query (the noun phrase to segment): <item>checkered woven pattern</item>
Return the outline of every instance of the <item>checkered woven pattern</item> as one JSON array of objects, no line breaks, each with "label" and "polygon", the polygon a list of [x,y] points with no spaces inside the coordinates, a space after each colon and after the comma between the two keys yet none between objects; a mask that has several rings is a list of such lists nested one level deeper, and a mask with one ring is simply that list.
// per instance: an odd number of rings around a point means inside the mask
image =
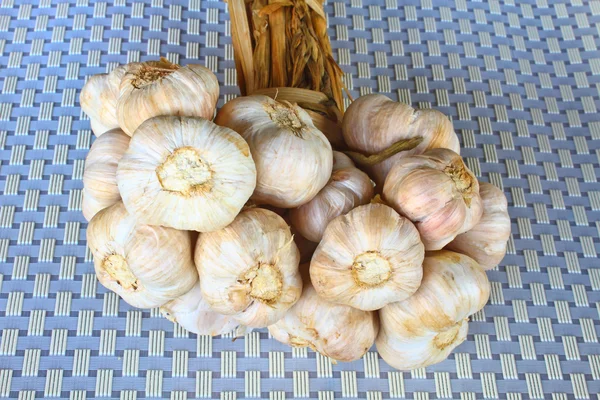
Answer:
[{"label": "checkered woven pattern", "polygon": [[600,219],[600,118],[598,114],[600,82],[600,0],[330,0],[326,5],[334,51],[346,74],[344,81],[354,96],[377,91],[423,108],[434,107],[450,116],[461,139],[466,160],[477,176],[504,189],[509,202],[513,231],[504,263],[489,273],[493,289],[489,305],[473,318],[468,338],[443,364],[406,373],[394,371],[372,350],[361,361],[336,365],[313,351],[292,349],[276,342],[262,329],[233,342],[231,337],[196,337],[159,316],[157,310],[135,310],[97,283],[85,239],[86,224],[80,212],[84,159],[93,139],[88,120],[78,106],[78,96],[87,76],[112,70],[117,64],[165,56],[176,63],[203,63],[215,72],[223,86],[220,104],[237,93],[228,14],[224,2],[197,0],[122,0],[108,1],[0,0],[0,397],[27,399],[56,397],[75,399],[110,397],[125,399],[148,398],[285,398],[438,399],[596,399],[600,388],[600,272],[598,259]]}]

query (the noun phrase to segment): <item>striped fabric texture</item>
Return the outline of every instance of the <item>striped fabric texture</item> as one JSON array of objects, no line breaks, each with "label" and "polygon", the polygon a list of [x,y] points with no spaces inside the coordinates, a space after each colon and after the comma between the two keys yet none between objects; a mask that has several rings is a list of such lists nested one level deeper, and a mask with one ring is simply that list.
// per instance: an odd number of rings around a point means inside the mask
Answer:
[{"label": "striped fabric texture", "polygon": [[293,349],[272,340],[264,329],[241,338],[196,336],[161,317],[157,310],[135,310],[97,283],[86,242],[86,223],[81,213],[82,176],[85,158],[93,138],[87,116],[79,109],[79,93],[88,76],[112,70],[118,64],[163,56],[180,64],[201,63],[216,73],[222,86],[220,104],[238,95],[226,2],[198,0],[0,0],[0,397],[27,400],[39,398],[115,398],[220,399],[257,398],[280,400],[289,398],[346,399],[597,399],[600,391],[600,237],[600,115],[600,0],[328,0],[326,4],[334,53],[345,72],[344,81],[354,97],[376,91],[421,108],[435,108],[449,115],[460,138],[466,162],[479,178],[503,189],[508,199],[513,231],[505,260],[489,274],[493,291],[487,307],[472,318],[468,339],[443,363],[424,369],[401,373],[388,366],[373,349],[357,362],[337,364],[307,349]]}]

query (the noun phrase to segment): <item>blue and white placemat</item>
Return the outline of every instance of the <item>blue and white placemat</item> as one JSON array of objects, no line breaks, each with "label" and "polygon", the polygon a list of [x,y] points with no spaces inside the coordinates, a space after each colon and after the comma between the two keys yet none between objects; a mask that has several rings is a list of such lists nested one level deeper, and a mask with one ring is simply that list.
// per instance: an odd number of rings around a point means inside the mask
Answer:
[{"label": "blue and white placemat", "polygon": [[490,304],[472,320],[468,339],[445,363],[406,373],[394,371],[371,350],[361,361],[336,365],[312,351],[295,350],[271,340],[263,329],[241,339],[197,337],[166,321],[154,310],[134,310],[96,281],[85,237],[86,224],[80,212],[84,159],[93,139],[88,121],[79,108],[78,95],[87,75],[109,71],[116,64],[165,56],[176,63],[203,63],[215,72],[223,86],[220,104],[237,93],[228,14],[225,2],[197,0],[121,0],[109,1],[1,0],[0,17],[0,397],[27,399],[55,397],[77,399],[108,397],[125,399],[148,398],[262,398],[276,400],[287,398],[434,399],[596,399],[600,388],[600,263],[598,259],[600,219],[600,118],[598,114],[600,82],[600,0],[331,0],[326,4],[334,53],[346,73],[345,82],[354,96],[377,91],[420,107],[434,107],[451,116],[462,143],[468,164],[479,177],[503,188],[508,198],[513,230],[508,254],[500,267],[488,273],[493,285]]}]

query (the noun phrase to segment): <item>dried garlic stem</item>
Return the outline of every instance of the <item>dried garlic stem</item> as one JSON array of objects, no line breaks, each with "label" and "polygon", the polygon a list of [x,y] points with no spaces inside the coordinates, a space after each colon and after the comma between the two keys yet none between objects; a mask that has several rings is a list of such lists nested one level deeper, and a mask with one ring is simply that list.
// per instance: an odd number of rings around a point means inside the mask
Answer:
[{"label": "dried garlic stem", "polygon": [[251,94],[255,88],[254,79],[253,48],[251,40],[251,31],[249,25],[247,12],[244,0],[228,0],[228,4],[231,22],[232,38],[236,67],[238,74],[238,83],[242,95]]},{"label": "dried garlic stem", "polygon": [[[286,39],[286,20],[285,9],[279,8],[271,13],[268,18],[270,26],[271,41],[272,85],[275,86],[287,86],[287,71],[286,54],[287,50]],[[276,4],[281,2],[277,0],[269,0],[269,5]]]},{"label": "dried garlic stem", "polygon": [[402,151],[406,151],[411,150],[418,146],[423,141],[423,137],[419,136],[413,138],[400,140],[379,153],[368,156],[366,156],[360,153],[351,151],[345,151],[344,153],[350,157],[358,166],[367,167],[372,166],[377,164]]},{"label": "dried garlic stem", "polygon": [[270,86],[271,73],[270,68],[271,44],[270,29],[268,21],[268,16],[260,13],[261,9],[267,5],[268,0],[254,0],[252,4],[252,21],[255,47],[253,57],[255,77],[255,88],[261,88]]},{"label": "dried garlic stem", "polygon": [[[238,74],[238,79],[242,94],[254,94],[256,90],[273,86],[289,86],[295,88],[302,88],[324,93],[329,101],[335,104],[339,110],[343,109],[342,91],[344,87],[341,78],[343,73],[333,58],[331,46],[327,33],[327,20],[320,0],[251,0],[245,10],[243,6],[243,0],[230,0],[229,4],[232,23],[232,34]],[[241,15],[246,12],[247,20],[243,21]],[[329,111],[328,116],[334,121]],[[236,27],[238,21],[243,23]]]}]

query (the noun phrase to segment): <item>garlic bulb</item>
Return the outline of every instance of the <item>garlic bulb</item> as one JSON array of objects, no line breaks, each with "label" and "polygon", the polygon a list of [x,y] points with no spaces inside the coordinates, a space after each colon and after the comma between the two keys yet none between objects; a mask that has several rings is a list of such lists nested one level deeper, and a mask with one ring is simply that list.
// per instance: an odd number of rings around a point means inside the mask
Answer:
[{"label": "garlic bulb", "polygon": [[119,128],[116,109],[118,100],[121,80],[125,74],[127,66],[119,66],[108,74],[100,74],[90,77],[81,90],[80,99],[80,105],[83,110],[90,118],[92,130],[97,137],[112,129]]},{"label": "garlic bulb", "polygon": [[156,226],[136,224],[135,219],[127,211],[121,201],[112,206],[97,213],[88,225],[87,238],[90,249],[94,257],[94,266],[99,281],[107,288],[116,293],[132,306],[142,308],[151,308],[160,306],[188,292],[199,279],[193,262],[191,237],[188,232]]},{"label": "garlic bulb", "polygon": [[390,304],[380,310],[380,330],[376,340],[377,349],[384,360],[393,367],[402,370],[409,370],[428,366],[443,361],[453,349],[465,340],[468,330],[468,317],[483,308],[489,297],[490,285],[485,273],[472,258],[449,251],[428,252],[423,265],[424,274],[422,283],[416,294],[403,301]]},{"label": "garlic bulb", "polygon": [[217,78],[211,71],[200,65],[193,65],[181,66],[174,64],[163,58],[159,61],[153,61],[129,64],[126,72],[120,84],[120,95],[117,107],[117,114],[119,123],[124,132],[131,136],[137,128],[146,120],[156,116],[167,115],[197,117],[212,119],[214,114],[219,95],[219,87]]},{"label": "garlic bulb", "polygon": [[265,327],[277,321],[299,299],[302,288],[302,281],[298,270],[299,253],[288,227],[284,220],[274,212],[258,208],[251,208],[239,214],[230,225],[219,231],[201,234],[196,245],[195,260],[198,269],[203,297],[214,311],[231,316],[242,324],[251,327]]},{"label": "garlic bulb", "polygon": [[325,299],[335,303],[348,305],[361,310],[371,311],[379,309],[389,303],[404,300],[417,290],[421,282],[424,248],[416,228],[409,220],[399,215],[391,208],[382,204],[369,204],[355,208],[347,214],[336,218],[328,225],[322,239],[313,256],[310,266],[310,274],[311,280],[318,294]]},{"label": "garlic bulb", "polygon": [[117,182],[125,206],[141,223],[171,227],[178,229],[206,232],[220,229],[232,222],[254,190],[256,179],[256,170],[246,142],[236,133],[229,129],[218,126],[204,119],[172,116],[161,116],[145,121],[137,130],[126,153],[120,161],[117,172]]},{"label": "garlic bulb", "polygon": [[215,122],[219,125],[229,127],[242,135],[249,145],[257,170],[257,186],[252,198],[258,203],[264,203],[285,208],[297,207],[311,200],[325,185],[331,176],[333,159],[331,146],[328,140],[314,125],[311,119],[301,107],[285,102],[279,102],[263,95],[256,95],[237,98],[229,102],[218,112]]},{"label": "garlic bulb", "polygon": [[448,148],[459,154],[460,148],[458,138],[448,118],[443,114],[435,110],[429,109],[416,110],[409,105],[393,101],[384,95],[376,94],[370,94],[359,98],[352,102],[344,115],[342,126],[343,133],[346,144],[352,149],[369,155],[379,153],[399,140],[422,136],[424,141],[412,150],[401,152],[372,167],[370,171],[378,186],[382,186],[389,171],[398,160],[408,155],[421,154],[427,150],[434,148]]},{"label": "garlic bulb", "polygon": [[384,199],[397,211],[414,222],[419,231],[426,250],[439,250],[455,238],[459,234],[470,230],[479,220],[483,211],[478,182],[472,172],[468,169],[459,155],[448,149],[434,149],[418,156],[411,156],[400,158],[387,176],[383,190]]},{"label": "garlic bulb", "polygon": [[359,310],[345,305],[334,304],[318,296],[316,292],[310,283],[305,282],[301,297],[295,305],[286,313],[284,317],[269,327],[269,331],[276,340],[294,347],[309,347],[314,350],[337,361],[352,361],[360,359],[373,345],[378,331],[377,313]]},{"label": "garlic bulb", "polygon": [[130,137],[125,134],[119,129],[114,129],[107,132],[95,140],[90,149],[86,158],[83,178],[84,192],[82,208],[84,216],[88,222],[99,211],[118,202],[121,198],[118,188],[116,175],[118,163],[129,146]]},{"label": "garlic bulb", "polygon": [[291,211],[290,216],[292,224],[305,238],[315,242],[320,242],[328,223],[336,217],[346,213],[357,206],[368,203],[374,195],[373,185],[368,175],[356,168],[350,159],[341,152],[333,151],[334,158],[333,171],[330,179],[326,186],[309,202]]},{"label": "garlic bulb", "polygon": [[484,182],[479,182],[479,193],[481,197],[483,206],[483,213],[481,218],[477,224],[472,229],[465,233],[458,235],[446,248],[469,256],[479,263],[480,266],[486,270],[494,268],[504,257],[506,253],[507,243],[510,236],[511,228],[511,223],[507,207],[507,201],[503,192],[494,185]]},{"label": "garlic bulb", "polygon": [[197,283],[190,291],[160,307],[161,314],[171,321],[176,322],[188,331],[201,335],[208,335],[215,336],[228,333],[234,331],[240,324],[230,316],[222,315],[213,311],[202,297],[199,283]]}]

